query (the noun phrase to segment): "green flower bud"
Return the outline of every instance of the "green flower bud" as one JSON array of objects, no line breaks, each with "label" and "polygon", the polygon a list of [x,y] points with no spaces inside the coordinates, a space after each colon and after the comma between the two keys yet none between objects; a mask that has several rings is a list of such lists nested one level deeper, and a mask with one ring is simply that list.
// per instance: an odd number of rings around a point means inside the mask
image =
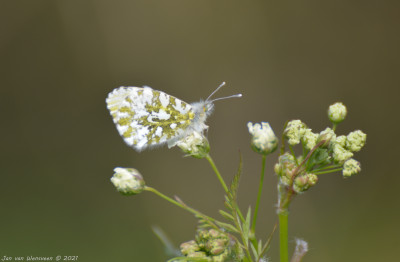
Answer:
[{"label": "green flower bud", "polygon": [[212,259],[207,257],[207,256],[206,252],[202,251],[196,251],[198,252],[189,253],[191,254],[187,255],[187,257],[200,258],[204,258],[206,262],[207,261],[212,261]]},{"label": "green flower bud", "polygon": [[251,142],[251,146],[254,151],[258,153],[266,155],[271,153],[275,151],[278,145],[278,140],[269,124],[270,123],[262,122],[261,125],[257,123],[253,125],[250,121],[248,124],[248,128],[249,132],[252,136]]},{"label": "green flower bud", "polygon": [[182,254],[186,256],[190,254],[200,250],[200,248],[194,240],[190,240],[192,241],[185,242],[180,245],[180,249]]},{"label": "green flower bud", "polygon": [[317,175],[313,174],[304,174],[306,175],[302,175],[295,178],[293,186],[293,190],[297,193],[301,193],[307,190],[311,187],[315,185],[317,183],[318,179]]},{"label": "green flower bud", "polygon": [[345,118],[347,114],[347,108],[341,102],[337,102],[329,107],[328,112],[328,116],[331,122],[336,124],[342,122]]},{"label": "green flower bud", "polygon": [[361,148],[365,145],[366,141],[366,137],[367,135],[360,130],[356,130],[348,134],[346,142],[346,148],[351,151],[353,152],[357,152],[361,150]]},{"label": "green flower bud", "polygon": [[225,258],[227,258],[231,251],[229,247],[229,236],[226,234],[217,230],[213,229],[205,230],[207,229],[203,229],[198,231],[195,238],[197,240],[187,242],[182,244],[181,247],[182,254],[183,254],[189,257],[202,257],[202,255],[209,258],[209,261],[224,261]]},{"label": "green flower bud", "polygon": [[288,139],[288,143],[291,145],[295,145],[300,143],[300,140],[304,134],[307,128],[305,124],[299,120],[293,120],[288,123],[286,128],[284,132],[286,136]]},{"label": "green flower bud", "polygon": [[203,158],[207,156],[210,150],[209,142],[208,141],[206,137],[202,134],[195,131],[194,132],[184,138],[176,143],[176,145],[182,149],[182,151],[188,155],[192,156],[196,158]]},{"label": "green flower bud", "polygon": [[214,256],[217,255],[221,254],[225,250],[227,242],[226,240],[222,239],[212,239],[214,240],[210,240],[207,244],[207,249],[208,249],[210,254]]},{"label": "green flower bud", "polygon": [[285,153],[279,157],[278,164],[276,164],[274,168],[277,175],[279,176],[280,182],[287,186],[291,185],[292,180],[293,172],[296,167],[296,163],[294,158],[291,154],[287,153]]},{"label": "green flower bud", "polygon": [[342,172],[344,177],[349,177],[360,172],[361,170],[361,164],[357,161],[353,159],[350,159],[346,161],[343,166],[343,170]]},{"label": "green flower bud", "polygon": [[115,174],[113,176],[110,180],[121,194],[126,195],[132,195],[140,193],[144,190],[145,186],[145,183],[142,176],[141,175],[136,169],[130,168],[124,168],[118,167],[114,169]]},{"label": "green flower bud", "polygon": [[335,140],[336,139],[336,135],[334,131],[330,128],[326,128],[324,131],[320,132],[319,136],[317,140],[317,143],[321,142],[322,140],[326,141],[321,145],[322,148],[326,148],[330,146]]},{"label": "green flower bud", "polygon": [[[228,258],[229,254],[229,250],[227,249],[225,249],[224,252],[218,255],[212,257],[212,261],[214,262],[218,262],[233,261],[231,260],[225,260]],[[238,261],[240,260],[236,260],[234,261]]]}]

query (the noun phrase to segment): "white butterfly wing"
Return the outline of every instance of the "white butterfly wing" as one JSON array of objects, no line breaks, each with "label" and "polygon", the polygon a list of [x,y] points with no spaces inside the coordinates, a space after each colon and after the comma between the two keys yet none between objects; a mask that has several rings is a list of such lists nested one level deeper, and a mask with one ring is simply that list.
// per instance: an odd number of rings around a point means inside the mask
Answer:
[{"label": "white butterfly wing", "polygon": [[161,145],[168,142],[174,141],[184,135],[194,119],[195,115],[190,104],[186,103],[179,99],[160,91],[154,90],[149,87],[121,87],[110,92],[106,100],[107,106],[119,133],[127,144],[140,152],[148,147]]}]

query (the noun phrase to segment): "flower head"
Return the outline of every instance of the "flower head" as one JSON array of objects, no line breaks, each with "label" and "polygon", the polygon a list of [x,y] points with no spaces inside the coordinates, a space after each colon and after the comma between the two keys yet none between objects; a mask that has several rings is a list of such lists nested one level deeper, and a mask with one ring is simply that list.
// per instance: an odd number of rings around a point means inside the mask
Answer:
[{"label": "flower head", "polygon": [[182,149],[185,153],[196,158],[203,158],[207,156],[209,152],[210,148],[209,143],[206,137],[202,134],[195,131],[194,132],[184,138],[176,143],[176,145]]},{"label": "flower head", "polygon": [[286,136],[288,139],[288,143],[291,145],[295,145],[300,143],[300,140],[304,134],[306,130],[306,125],[300,120],[293,120],[289,122],[288,122],[287,126],[284,132],[285,132]]},{"label": "flower head", "polygon": [[180,245],[180,247],[182,254],[188,257],[201,257],[205,259],[205,261],[225,261],[231,252],[229,245],[230,243],[228,235],[224,233],[218,231],[214,229],[210,229],[208,230],[204,229],[199,231],[197,235],[195,240],[188,241]]},{"label": "flower head", "polygon": [[346,148],[353,152],[357,152],[361,150],[361,148],[365,145],[366,141],[366,137],[367,135],[360,130],[356,130],[348,134],[346,142]]},{"label": "flower head", "polygon": [[295,178],[293,185],[293,190],[297,193],[301,193],[309,189],[309,188],[313,186],[317,183],[318,179],[317,175],[313,174],[310,173],[310,174],[301,175]]},{"label": "flower head", "polygon": [[339,143],[335,143],[333,146],[333,159],[338,163],[343,163],[347,160],[351,158],[353,155],[353,153],[351,151],[347,150]]},{"label": "flower head", "polygon": [[304,134],[302,138],[302,142],[303,142],[306,149],[311,150],[316,144],[317,139],[319,135],[315,133],[312,132],[311,129],[305,129],[305,130]]},{"label": "flower head", "polygon": [[132,195],[140,193],[144,190],[145,186],[145,183],[142,176],[141,175],[136,169],[130,168],[124,168],[118,167],[114,169],[115,174],[113,176],[110,180],[121,194],[126,195]]},{"label": "flower head", "polygon": [[251,142],[251,146],[254,151],[258,153],[266,155],[271,153],[275,151],[277,147],[278,143],[278,140],[269,124],[270,123],[265,122],[253,124],[250,121],[248,124],[248,128],[249,132],[252,136]]},{"label": "flower head", "polygon": [[339,136],[337,136],[334,143],[343,147],[345,147],[346,143],[347,137],[343,135]]},{"label": "flower head", "polygon": [[328,112],[328,116],[331,122],[336,123],[336,124],[342,122],[345,118],[347,114],[347,109],[345,105],[342,104],[344,103],[338,102],[329,107]]},{"label": "flower head", "polygon": [[343,176],[345,177],[349,177],[360,172],[361,170],[361,164],[357,161],[353,159],[350,159],[346,161],[343,166]]}]

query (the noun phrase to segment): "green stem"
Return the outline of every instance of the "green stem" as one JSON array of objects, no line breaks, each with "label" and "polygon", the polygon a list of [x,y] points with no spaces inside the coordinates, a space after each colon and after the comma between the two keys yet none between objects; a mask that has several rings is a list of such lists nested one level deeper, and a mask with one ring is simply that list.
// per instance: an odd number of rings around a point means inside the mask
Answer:
[{"label": "green stem", "polygon": [[336,131],[337,125],[337,123],[333,123],[332,130],[335,131]]},{"label": "green stem", "polygon": [[287,120],[284,125],[281,139],[282,143],[281,144],[280,152],[279,156],[283,155],[285,151],[285,141],[284,143],[286,135],[285,132],[287,126],[289,122],[289,120]]},{"label": "green stem", "polygon": [[266,155],[262,155],[262,167],[260,179],[259,186],[258,194],[255,208],[254,213],[252,225],[252,232],[255,232],[255,229],[257,218],[259,206],[260,201],[263,187],[263,183],[265,171],[266,159]]},{"label": "green stem", "polygon": [[207,219],[210,221],[214,222],[216,220],[212,218],[205,215],[198,211],[180,203],[177,201],[163,194],[157,190],[153,188],[146,186],[145,189],[147,191],[152,192],[164,199],[177,206],[184,209],[189,212],[192,213],[197,216],[206,218]]},{"label": "green stem", "polygon": [[315,170],[311,170],[314,172],[318,172],[330,169],[342,167],[342,165],[329,165],[331,166],[326,166],[314,169]]},{"label": "green stem", "polygon": [[294,159],[297,166],[299,165],[298,161],[292,146],[290,145],[289,144],[289,148],[292,155]]},{"label": "green stem", "polygon": [[[208,160],[213,169],[217,176],[227,195],[229,194],[229,191],[227,186],[221,175],[216,166],[210,155],[208,154],[205,158]],[[237,206],[235,207],[240,218],[243,223],[245,220],[239,208]]]},{"label": "green stem", "polygon": [[210,164],[217,176],[226,193],[229,193],[228,188],[220,173],[217,168],[210,155],[208,155],[205,157],[209,162]]},{"label": "green stem", "polygon": [[340,171],[344,170],[342,169],[344,168],[339,168],[335,169],[332,169],[324,171],[318,172],[314,172],[315,175],[319,175],[329,173]]},{"label": "green stem", "polygon": [[280,262],[286,262],[290,261],[288,259],[288,212],[280,212],[278,216],[279,216],[279,223],[280,247]]}]

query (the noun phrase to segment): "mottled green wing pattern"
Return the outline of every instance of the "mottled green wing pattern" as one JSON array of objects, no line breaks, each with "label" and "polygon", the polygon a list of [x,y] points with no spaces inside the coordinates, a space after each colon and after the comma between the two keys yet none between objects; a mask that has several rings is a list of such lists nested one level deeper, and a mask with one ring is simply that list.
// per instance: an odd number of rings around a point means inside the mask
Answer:
[{"label": "mottled green wing pattern", "polygon": [[138,151],[141,151],[149,147],[163,144],[184,134],[186,129],[190,126],[195,116],[191,105],[179,99],[160,91],[154,90],[149,87],[121,87],[112,91],[108,96],[106,100],[107,106],[119,133],[127,144]]}]

